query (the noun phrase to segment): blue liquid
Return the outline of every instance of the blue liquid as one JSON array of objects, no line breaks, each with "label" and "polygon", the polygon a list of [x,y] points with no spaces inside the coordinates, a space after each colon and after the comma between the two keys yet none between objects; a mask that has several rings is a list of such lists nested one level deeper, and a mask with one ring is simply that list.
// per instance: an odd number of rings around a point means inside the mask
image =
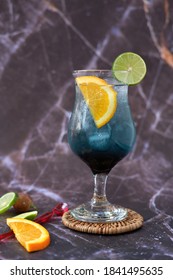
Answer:
[{"label": "blue liquid", "polygon": [[92,117],[88,107],[81,93],[77,87],[76,90],[76,100],[74,109],[69,125],[68,136],[68,140],[72,150],[77,155],[89,166],[94,174],[103,173],[107,173],[122,159],[132,150],[135,140],[135,129],[130,110],[128,103],[127,90],[127,86],[123,85],[119,85],[114,87],[118,93],[117,102],[118,102],[117,109],[113,117],[107,124],[100,128],[97,128]]}]

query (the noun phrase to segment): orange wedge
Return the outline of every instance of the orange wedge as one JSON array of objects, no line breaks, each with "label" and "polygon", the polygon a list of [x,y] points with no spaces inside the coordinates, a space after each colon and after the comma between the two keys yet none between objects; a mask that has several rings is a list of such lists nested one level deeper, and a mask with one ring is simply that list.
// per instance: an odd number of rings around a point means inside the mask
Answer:
[{"label": "orange wedge", "polygon": [[16,238],[23,247],[29,252],[31,252],[41,250],[47,247],[50,243],[50,237],[49,233],[44,227],[37,223],[26,219],[20,218],[7,218],[7,224],[11,229],[14,233]]},{"label": "orange wedge", "polygon": [[89,108],[96,125],[99,128],[108,123],[115,113],[117,106],[117,93],[106,81],[95,76],[82,76],[76,78],[76,82],[82,93],[87,104]]}]

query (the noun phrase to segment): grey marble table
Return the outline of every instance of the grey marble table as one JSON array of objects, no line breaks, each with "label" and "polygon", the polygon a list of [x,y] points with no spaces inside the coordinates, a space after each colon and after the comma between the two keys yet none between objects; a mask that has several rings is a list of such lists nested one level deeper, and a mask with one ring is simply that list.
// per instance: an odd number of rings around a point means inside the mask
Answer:
[{"label": "grey marble table", "polygon": [[[110,200],[139,212],[144,218],[144,226],[139,230],[126,234],[109,236],[93,235],[75,232],[62,225],[61,218],[54,219],[45,225],[51,236],[51,244],[47,249],[29,254],[21,247],[15,239],[10,239],[6,242],[0,243],[0,259],[106,259],[110,260],[137,259],[173,259],[173,98],[173,1],[121,0],[64,0],[58,1],[50,0],[10,1],[1,0],[0,5],[0,196],[9,191],[22,191],[31,195],[41,214],[52,209],[56,204],[62,201],[67,203],[70,208],[91,198],[93,191],[93,180],[89,168],[72,153],[67,142],[67,124],[73,107],[74,97],[74,84],[72,73],[73,69],[110,69],[113,61],[118,54],[127,51],[132,51],[141,55],[146,62],[148,70],[145,80],[139,85],[129,89],[129,99],[137,129],[137,140],[133,152],[112,169],[108,181],[107,193]],[[5,218],[14,214],[12,208],[9,212],[0,216],[0,232],[6,231]]]}]

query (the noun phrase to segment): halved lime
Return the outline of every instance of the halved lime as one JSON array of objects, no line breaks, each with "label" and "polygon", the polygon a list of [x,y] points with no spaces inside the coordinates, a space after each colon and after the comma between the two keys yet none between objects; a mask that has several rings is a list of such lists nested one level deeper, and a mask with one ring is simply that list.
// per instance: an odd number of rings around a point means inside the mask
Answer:
[{"label": "halved lime", "polygon": [[0,214],[1,214],[5,212],[13,205],[14,205],[16,201],[18,196],[17,193],[13,192],[9,192],[5,194],[1,197],[0,198]]},{"label": "halved lime", "polygon": [[31,212],[26,212],[18,215],[12,218],[22,218],[31,220],[35,220],[33,219],[37,216],[38,212],[39,211],[29,211]]},{"label": "halved lime", "polygon": [[125,52],[118,56],[113,63],[112,68],[112,70],[116,79],[128,85],[135,85],[141,82],[145,76],[146,74],[146,65],[143,59],[137,54],[130,52]]}]

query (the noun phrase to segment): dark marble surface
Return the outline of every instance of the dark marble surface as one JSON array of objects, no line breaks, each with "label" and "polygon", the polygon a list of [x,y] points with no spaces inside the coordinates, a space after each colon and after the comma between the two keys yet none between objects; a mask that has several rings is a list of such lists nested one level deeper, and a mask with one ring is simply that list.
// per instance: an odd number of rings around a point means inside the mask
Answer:
[{"label": "dark marble surface", "polygon": [[[39,0],[24,1],[20,0],[0,0],[0,196],[8,191],[24,191],[31,195],[41,214],[51,209],[60,201],[67,202],[70,208],[91,198],[93,190],[92,176],[89,168],[72,153],[67,142],[67,125],[74,101],[74,87],[72,75],[73,69],[92,69],[97,68],[110,69],[112,62],[116,56],[125,51],[137,52],[145,59],[148,70],[146,78],[140,85],[129,88],[129,98],[137,130],[137,140],[133,152],[129,155],[112,170],[109,177],[107,190],[108,198],[112,201],[135,210],[144,216],[144,225],[140,230],[127,234],[112,236],[90,235],[73,231],[64,227],[60,217],[45,225],[51,235],[51,244],[46,250],[28,254],[18,243],[14,238],[0,245],[0,259],[135,259],[173,259],[173,138],[173,1],[169,0],[148,1],[136,0],[67,0]],[[0,226],[1,232],[5,231],[5,218],[9,215],[13,215],[13,209],[4,215],[0,215]]]}]

